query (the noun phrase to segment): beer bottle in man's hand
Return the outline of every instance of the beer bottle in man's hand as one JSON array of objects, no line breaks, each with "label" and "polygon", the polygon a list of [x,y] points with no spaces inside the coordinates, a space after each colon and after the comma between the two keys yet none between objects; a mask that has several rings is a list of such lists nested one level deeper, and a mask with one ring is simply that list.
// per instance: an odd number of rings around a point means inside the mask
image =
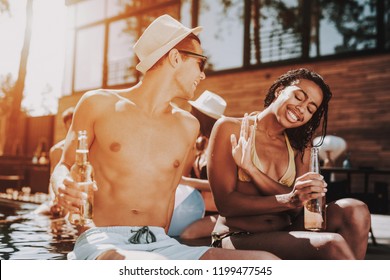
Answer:
[{"label": "beer bottle in man's hand", "polygon": [[70,170],[70,174],[73,179],[77,183],[80,190],[86,194],[86,199],[82,205],[79,213],[69,212],[69,221],[73,224],[82,226],[88,223],[92,222],[93,216],[94,193],[93,186],[94,182],[93,173],[93,169],[92,165],[88,162],[88,143],[87,132],[84,130],[78,132],[78,143],[76,151],[76,160]]}]

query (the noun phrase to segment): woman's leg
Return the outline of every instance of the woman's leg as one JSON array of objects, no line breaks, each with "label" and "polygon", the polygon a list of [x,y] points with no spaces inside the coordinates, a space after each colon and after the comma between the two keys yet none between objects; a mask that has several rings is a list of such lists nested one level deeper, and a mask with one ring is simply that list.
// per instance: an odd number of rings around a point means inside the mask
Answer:
[{"label": "woman's leg", "polygon": [[217,215],[214,215],[210,216],[205,216],[205,217],[194,222],[184,229],[180,236],[181,239],[195,239],[209,237],[211,236],[211,233],[215,225],[217,219]]},{"label": "woman's leg", "polygon": [[273,254],[268,252],[263,251],[247,250],[231,250],[219,248],[211,248],[199,259],[204,260],[279,260],[279,258]]},{"label": "woman's leg", "polygon": [[335,233],[321,232],[291,231],[292,232],[272,232],[233,236],[222,240],[222,244],[223,248],[231,249],[254,250],[258,250],[267,251],[283,259],[355,259],[355,257],[344,238],[339,234]]}]

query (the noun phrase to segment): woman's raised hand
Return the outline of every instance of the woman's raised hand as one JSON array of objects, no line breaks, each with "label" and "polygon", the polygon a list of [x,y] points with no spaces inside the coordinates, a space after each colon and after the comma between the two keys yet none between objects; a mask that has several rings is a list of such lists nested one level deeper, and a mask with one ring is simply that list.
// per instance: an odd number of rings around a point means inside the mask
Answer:
[{"label": "woman's raised hand", "polygon": [[248,170],[253,164],[251,158],[251,151],[252,143],[254,135],[254,126],[249,124],[249,118],[246,112],[242,120],[239,139],[237,140],[236,135],[232,134],[231,135],[232,155],[234,160],[238,167],[243,168],[241,169]]}]

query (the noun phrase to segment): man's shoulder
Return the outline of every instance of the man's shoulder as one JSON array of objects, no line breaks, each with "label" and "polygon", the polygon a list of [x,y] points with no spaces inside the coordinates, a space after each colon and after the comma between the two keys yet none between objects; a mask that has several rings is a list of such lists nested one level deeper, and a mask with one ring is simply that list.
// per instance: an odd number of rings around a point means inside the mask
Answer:
[{"label": "man's shoulder", "polygon": [[200,127],[200,126],[199,122],[196,117],[195,117],[189,112],[185,110],[175,106],[172,106],[172,115],[176,118],[176,122],[182,126],[187,132],[188,133],[194,132],[196,135],[198,131]]},{"label": "man's shoulder", "polygon": [[100,89],[94,89],[96,90],[91,90],[84,93],[79,102],[79,104],[84,104],[83,106],[89,107],[93,107],[95,111],[100,109],[98,108],[104,108],[108,105],[111,104],[117,100],[118,98],[112,90]]},{"label": "man's shoulder", "polygon": [[198,120],[189,112],[185,110],[175,106],[172,106],[172,114],[177,117],[181,120],[187,122],[193,123],[195,126],[197,122],[198,124]]},{"label": "man's shoulder", "polygon": [[185,118],[189,118],[193,115],[191,113],[186,110],[185,110],[181,108],[177,105],[176,104],[171,102],[170,104],[171,106],[172,114],[176,116]]},{"label": "man's shoulder", "polygon": [[83,96],[84,99],[88,99],[95,98],[93,99],[100,98],[112,98],[116,96],[115,92],[113,90],[103,89],[95,89],[93,90],[87,91]]}]

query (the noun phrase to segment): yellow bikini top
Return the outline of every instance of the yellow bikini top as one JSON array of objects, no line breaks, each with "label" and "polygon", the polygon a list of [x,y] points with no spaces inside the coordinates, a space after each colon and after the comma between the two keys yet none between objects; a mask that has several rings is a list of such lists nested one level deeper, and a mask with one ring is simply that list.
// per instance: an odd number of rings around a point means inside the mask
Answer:
[{"label": "yellow bikini top", "polygon": [[[286,143],[288,151],[289,157],[289,161],[287,170],[279,181],[279,183],[280,183],[287,186],[292,186],[295,180],[296,174],[296,170],[294,156],[294,152],[291,146],[290,142],[286,133],[284,133]],[[252,159],[252,161],[254,165],[258,170],[262,171],[263,169],[261,162],[256,152],[255,141],[255,134],[254,136],[251,149]],[[243,182],[250,182],[251,180],[250,176],[243,170],[239,167],[238,174],[238,179]],[[256,116],[254,125],[256,131],[257,125],[257,116]]]}]

